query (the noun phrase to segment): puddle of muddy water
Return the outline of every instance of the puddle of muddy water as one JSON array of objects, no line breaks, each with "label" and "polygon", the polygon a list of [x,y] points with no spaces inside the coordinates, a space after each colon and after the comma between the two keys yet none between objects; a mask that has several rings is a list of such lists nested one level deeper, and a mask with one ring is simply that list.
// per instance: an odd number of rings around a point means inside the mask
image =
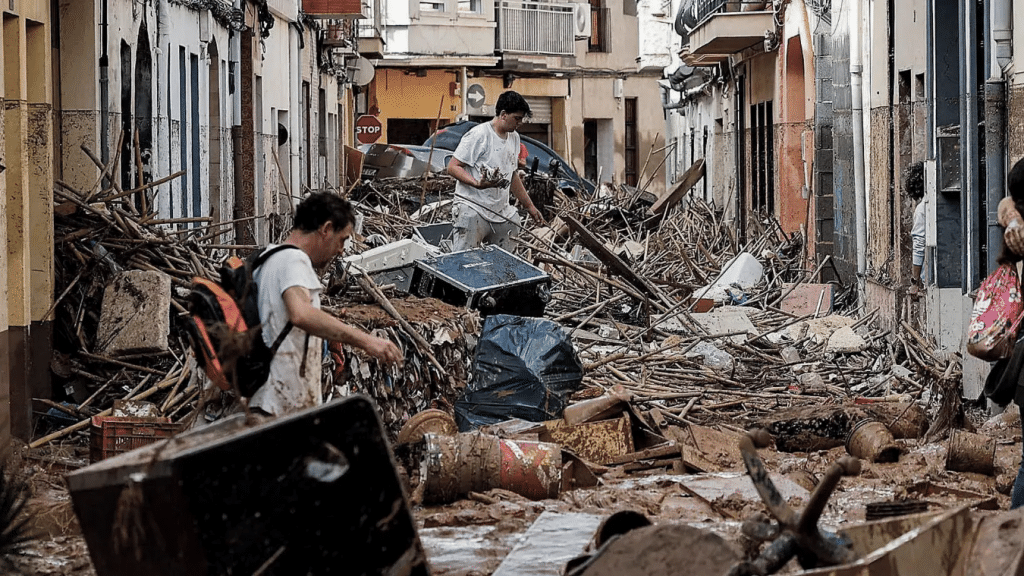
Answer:
[{"label": "puddle of muddy water", "polygon": [[580,513],[561,513],[546,511],[532,525],[515,548],[504,560],[492,576],[559,576],[566,562],[580,555],[590,541],[604,517],[599,515]]},{"label": "puddle of muddy water", "polygon": [[[424,528],[419,529],[419,535],[433,575],[489,574],[500,561],[501,555],[496,557],[494,549],[500,546],[500,542],[495,542],[493,536],[497,533],[493,525],[474,525],[472,526]],[[520,536],[515,534],[505,534],[505,538],[511,541]]]}]

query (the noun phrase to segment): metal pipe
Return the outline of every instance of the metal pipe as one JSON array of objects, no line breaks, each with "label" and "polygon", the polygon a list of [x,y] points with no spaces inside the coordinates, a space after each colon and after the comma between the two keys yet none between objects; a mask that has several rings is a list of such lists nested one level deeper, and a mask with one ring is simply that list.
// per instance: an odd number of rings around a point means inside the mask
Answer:
[{"label": "metal pipe", "polygon": [[981,232],[979,226],[981,191],[978,170],[979,157],[978,126],[978,90],[976,82],[979,76],[976,60],[976,44],[978,40],[974,25],[968,25],[976,21],[975,3],[970,0],[963,0],[959,3],[960,29],[963,36],[958,53],[960,74],[959,91],[960,124],[961,170],[961,208],[963,241],[961,290],[966,293],[971,291],[980,281]]},{"label": "metal pipe", "polygon": [[101,159],[104,165],[108,164],[110,156],[109,145],[110,136],[109,131],[109,69],[108,40],[108,0],[103,0],[101,23],[101,37],[102,53],[99,60],[100,78],[100,116],[101,128],[100,132],[101,144]]},{"label": "metal pipe", "polygon": [[851,0],[850,5],[849,21],[850,31],[850,64],[852,103],[852,121],[854,164],[855,208],[855,225],[859,295],[863,297],[867,258],[866,193],[865,176],[864,126],[863,103],[863,76],[861,34],[864,29],[862,19],[861,0]]},{"label": "metal pipe", "polygon": [[1004,182],[1006,171],[1005,139],[1006,133],[1006,83],[1003,74],[1004,58],[1008,63],[1012,50],[1010,44],[1009,0],[993,0],[989,6],[989,26],[985,28],[986,38],[985,45],[990,47],[989,59],[989,75],[985,84],[985,149],[987,270],[994,270],[997,265],[996,260],[1002,241],[1002,230],[998,223],[997,206],[1004,194]]},{"label": "metal pipe", "polygon": [[301,143],[304,138],[302,134],[301,115],[301,92],[303,73],[301,66],[301,38],[302,30],[295,22],[288,27],[290,44],[289,55],[289,115],[288,119],[289,143],[289,158],[285,160],[290,163],[289,188],[288,193],[292,196],[289,200],[289,205],[293,206],[297,203],[296,198],[301,195]]},{"label": "metal pipe", "polygon": [[[156,83],[156,137],[154,145],[156,174],[170,174],[170,150],[171,150],[169,123],[170,116],[169,107],[169,71],[168,54],[170,39],[170,18],[169,0],[157,0],[157,39],[154,53],[157,66]],[[173,194],[163,192],[173,189],[174,183],[166,183],[156,188],[153,193],[155,207],[162,218],[173,218]],[[163,198],[168,199],[164,203]]]},{"label": "metal pipe", "polygon": [[993,66],[998,66],[1002,72],[1010,65],[1013,56],[1012,35],[1012,16],[1013,0],[991,0],[989,7],[990,14],[991,40],[993,47]]}]

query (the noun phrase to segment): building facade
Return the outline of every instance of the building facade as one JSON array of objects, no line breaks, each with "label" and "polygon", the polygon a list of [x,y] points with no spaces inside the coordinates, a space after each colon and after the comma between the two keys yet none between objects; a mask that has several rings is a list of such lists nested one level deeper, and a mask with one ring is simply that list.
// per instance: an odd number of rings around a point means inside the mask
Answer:
[{"label": "building facade", "polygon": [[13,429],[23,438],[31,423],[30,399],[40,393],[49,394],[50,341],[53,327],[47,316],[53,300],[53,189],[55,148],[53,138],[53,75],[51,71],[51,43],[54,26],[49,2],[17,0],[3,5],[1,76],[3,105],[0,109],[0,124],[3,130],[0,155],[0,245],[6,248],[0,251],[0,427],[0,449],[7,450]]},{"label": "building facade", "polygon": [[[289,212],[308,190],[339,189],[344,172],[343,147],[352,143],[351,55],[355,53],[358,24],[365,7],[349,0],[309,1],[309,13],[301,0],[15,0],[4,5],[3,36],[0,174],[0,216],[6,223],[0,230],[0,290],[0,441],[6,447],[12,435],[27,440],[32,434],[32,398],[52,398],[50,371],[54,342],[51,313],[54,302],[54,194],[85,194],[115,187],[125,191],[147,187],[146,202],[171,228],[234,222],[219,239],[222,244],[250,245],[279,239],[290,228]],[[99,179],[106,166],[112,167],[108,177]]]},{"label": "building facade", "polygon": [[[809,267],[831,261],[818,280],[856,287],[857,300],[865,311],[875,310],[884,327],[912,326],[935,339],[943,353],[959,353],[964,365],[963,396],[977,399],[990,366],[967,355],[964,340],[976,286],[993,269],[1002,241],[995,208],[1005,193],[1006,171],[1024,155],[1024,129],[1012,119],[1024,108],[1024,67],[1016,63],[1024,33],[1024,14],[1012,9],[1012,0],[890,0],[886,2],[809,0],[771,1],[683,0],[673,6],[680,56],[666,68],[661,83],[670,141],[679,142],[669,166],[669,179],[700,157],[708,160],[703,194],[735,218],[741,232],[752,227],[751,216],[763,208],[777,218],[785,231],[807,230]],[[925,293],[919,301],[908,296],[914,202],[907,197],[903,178],[908,166],[921,160],[926,169]]]},{"label": "building facade", "polygon": [[382,128],[378,142],[393,144],[422,144],[437,127],[462,119],[484,121],[493,117],[495,100],[508,88],[520,93],[529,101],[534,116],[518,130],[550,146],[589,180],[648,187],[652,192],[664,191],[664,120],[656,85],[661,68],[641,58],[640,17],[638,3],[594,0],[588,3],[561,2],[376,0],[374,20],[361,30],[363,53],[377,70],[372,80],[356,97],[357,114],[376,116]]}]

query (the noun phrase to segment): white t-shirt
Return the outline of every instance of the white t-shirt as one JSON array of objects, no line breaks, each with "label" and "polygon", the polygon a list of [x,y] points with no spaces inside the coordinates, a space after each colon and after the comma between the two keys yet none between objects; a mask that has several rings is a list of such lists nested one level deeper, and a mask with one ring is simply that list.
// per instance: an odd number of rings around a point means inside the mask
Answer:
[{"label": "white t-shirt", "polygon": [[[517,132],[509,132],[504,139],[497,135],[490,121],[471,128],[463,137],[453,155],[457,159],[465,164],[470,174],[477,179],[482,178],[482,168],[499,169],[502,179],[507,179],[510,183],[518,164],[518,157],[520,149],[520,138]],[[485,219],[492,222],[502,222],[514,215],[516,210],[509,203],[509,186],[480,189],[473,188],[457,180],[455,191],[456,202],[461,197],[472,201],[460,203],[471,207]]]},{"label": "white t-shirt", "polygon": [[[257,407],[276,416],[304,408],[320,405],[322,401],[320,378],[322,339],[310,335],[306,345],[307,333],[294,325],[272,360],[268,381],[252,397],[249,402],[250,407]],[[300,249],[284,249],[269,257],[253,274],[258,287],[258,298],[263,337],[267,346],[271,346],[287,323],[288,317],[282,294],[291,287],[302,286],[310,292],[312,306],[319,309],[322,286],[308,255]],[[302,377],[303,352],[305,351],[305,369]]]},{"label": "white t-shirt", "polygon": [[924,202],[920,200],[915,209],[914,220],[911,232],[912,242],[912,265],[923,265],[924,258],[926,234],[925,207]]}]

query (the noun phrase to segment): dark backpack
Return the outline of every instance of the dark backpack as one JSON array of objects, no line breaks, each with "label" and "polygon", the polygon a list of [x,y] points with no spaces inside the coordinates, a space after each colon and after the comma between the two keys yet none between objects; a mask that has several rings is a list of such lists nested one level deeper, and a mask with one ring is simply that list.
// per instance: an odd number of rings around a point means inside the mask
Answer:
[{"label": "dark backpack", "polygon": [[233,381],[243,396],[249,397],[267,381],[273,357],[293,326],[290,320],[271,346],[267,346],[262,335],[258,305],[258,290],[252,274],[271,256],[282,250],[299,248],[293,245],[283,244],[270,249],[255,252],[244,260],[234,256],[230,257],[221,268],[219,281],[198,277],[194,277],[189,300],[189,337],[199,365],[216,385],[223,390],[232,390]]}]

